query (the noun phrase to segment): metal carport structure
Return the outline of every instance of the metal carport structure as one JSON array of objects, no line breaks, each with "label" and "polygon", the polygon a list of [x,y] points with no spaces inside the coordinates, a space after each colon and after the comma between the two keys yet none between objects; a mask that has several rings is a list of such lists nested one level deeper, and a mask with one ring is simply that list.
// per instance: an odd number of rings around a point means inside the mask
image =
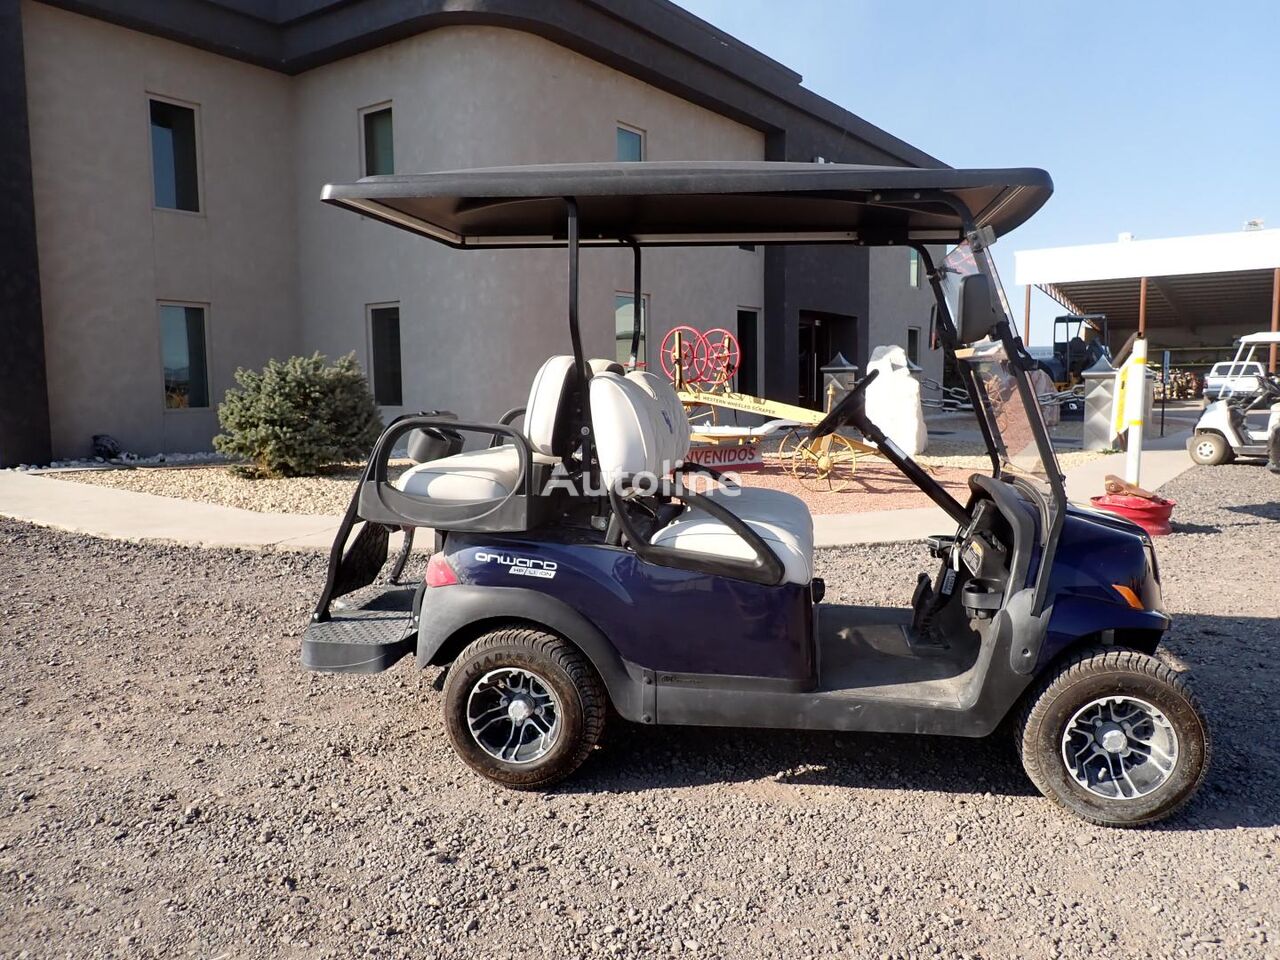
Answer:
[{"label": "metal carport structure", "polygon": [[[1153,349],[1208,352],[1228,346],[1243,334],[1266,329],[1280,330],[1280,229],[1247,229],[1241,232],[1146,240],[1122,240],[1112,243],[1021,251],[1015,253],[1015,283],[1027,286],[1027,324],[1030,316],[1030,289],[1034,286],[1054,299],[1071,313],[1105,313],[1111,326],[1113,349],[1135,331],[1147,336]],[[1270,355],[1271,370],[1277,369],[1277,354],[1273,345]]]}]

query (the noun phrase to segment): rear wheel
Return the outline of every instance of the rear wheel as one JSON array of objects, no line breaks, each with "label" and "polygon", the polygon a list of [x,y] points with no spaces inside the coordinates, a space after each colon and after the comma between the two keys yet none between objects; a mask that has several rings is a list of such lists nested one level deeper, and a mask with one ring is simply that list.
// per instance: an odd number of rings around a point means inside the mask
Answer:
[{"label": "rear wheel", "polygon": [[1226,440],[1223,436],[1217,433],[1204,432],[1193,435],[1188,442],[1188,452],[1195,463],[1202,465],[1217,465],[1229,462],[1234,458],[1234,454]]},{"label": "rear wheel", "polygon": [[1082,653],[1046,679],[1029,701],[1019,724],[1018,744],[1024,768],[1037,789],[1059,805],[1091,823],[1110,826],[1140,826],[1165,818],[1187,803],[1204,780],[1210,756],[1209,731],[1198,701],[1181,676],[1155,658],[1132,650],[1096,649]]},{"label": "rear wheel", "polygon": [[517,789],[544,788],[572,774],[590,753],[602,734],[607,700],[603,685],[589,662],[575,647],[558,637],[534,629],[504,628],[481,636],[464,650],[450,668],[444,692],[444,710],[447,734],[456,754],[474,771],[495,782]]}]

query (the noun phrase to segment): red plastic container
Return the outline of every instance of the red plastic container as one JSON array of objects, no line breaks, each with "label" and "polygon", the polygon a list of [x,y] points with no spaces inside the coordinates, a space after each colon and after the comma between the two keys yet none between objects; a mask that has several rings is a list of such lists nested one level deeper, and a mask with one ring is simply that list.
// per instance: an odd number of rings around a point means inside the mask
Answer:
[{"label": "red plastic container", "polygon": [[1130,495],[1106,494],[1092,497],[1090,502],[1097,509],[1111,512],[1137,523],[1152,536],[1162,536],[1171,533],[1170,515],[1177,501],[1158,497],[1150,500]]}]

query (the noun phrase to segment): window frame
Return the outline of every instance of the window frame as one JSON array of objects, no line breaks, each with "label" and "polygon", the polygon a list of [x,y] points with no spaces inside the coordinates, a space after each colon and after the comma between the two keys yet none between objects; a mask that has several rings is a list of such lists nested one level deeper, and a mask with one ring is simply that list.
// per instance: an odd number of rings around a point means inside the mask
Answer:
[{"label": "window frame", "polygon": [[[923,328],[915,325],[907,325],[906,330],[907,334],[904,349],[909,363],[921,366],[921,351]],[[916,356],[912,358],[911,343],[911,335],[914,331],[916,344],[915,352]]]},{"label": "window frame", "polygon": [[[367,362],[366,367],[367,378],[369,382],[370,393],[379,409],[400,410],[405,407],[404,349],[402,319],[402,302],[398,300],[386,301],[365,304],[365,329]],[[395,308],[397,312],[397,321],[400,335],[399,340],[400,404],[383,404],[378,401],[376,375],[376,363],[374,353],[374,332],[373,328],[374,310]]]},{"label": "window frame", "polygon": [[[615,162],[644,162],[648,159],[647,130],[621,121],[615,121]],[[620,160],[617,155],[617,139],[619,131],[624,131],[634,134],[639,138],[640,148],[640,155],[637,161],[628,161]]]},{"label": "window frame", "polygon": [[[764,357],[763,344],[764,332],[762,319],[764,311],[761,307],[748,305],[739,305],[735,308],[734,319],[734,332],[739,341],[740,356],[746,352],[743,346],[739,314],[746,312],[754,314],[755,318],[755,342],[752,347],[755,364],[754,376],[757,390],[762,392],[756,395],[762,395],[764,364]],[[740,380],[734,384],[735,389],[741,390]],[[740,376],[741,369],[734,376]]]},{"label": "window frame", "polygon": [[[652,294],[641,292],[642,323],[640,347],[640,353],[637,358],[637,364],[645,364],[638,369],[648,369],[648,349],[649,341],[648,336],[651,329],[651,314]],[[614,326],[615,360],[618,353],[618,344],[622,342],[618,337],[617,319],[618,301],[621,297],[632,302],[634,319],[635,301],[634,290],[619,290],[614,292]],[[629,340],[628,342],[627,359],[617,361],[625,365],[629,359]]]},{"label": "window frame", "polygon": [[[157,342],[160,377],[162,382],[162,410],[165,415],[188,415],[217,410],[213,394],[213,360],[210,317],[211,311],[209,302],[179,300],[175,299],[156,299]],[[162,312],[163,307],[199,308],[203,315],[203,336],[205,365],[205,387],[207,403],[203,406],[171,407],[164,403],[163,395],[164,379],[164,342]]]},{"label": "window frame", "polygon": [[[201,104],[157,93],[147,90],[144,97],[146,113],[147,142],[149,149],[152,174],[150,187],[152,210],[191,217],[206,217],[206,203],[204,175]],[[176,207],[159,206],[156,202],[156,192],[155,185],[156,177],[154,148],[151,132],[151,105],[152,101],[192,110],[195,146],[197,210],[188,210]]]},{"label": "window frame", "polygon": [[[357,168],[361,177],[379,175],[395,175],[395,137],[394,104],[393,100],[390,99],[357,109],[358,135],[358,164]],[[384,111],[391,111],[393,167],[391,174],[374,174],[369,172],[367,166],[366,117]]]}]

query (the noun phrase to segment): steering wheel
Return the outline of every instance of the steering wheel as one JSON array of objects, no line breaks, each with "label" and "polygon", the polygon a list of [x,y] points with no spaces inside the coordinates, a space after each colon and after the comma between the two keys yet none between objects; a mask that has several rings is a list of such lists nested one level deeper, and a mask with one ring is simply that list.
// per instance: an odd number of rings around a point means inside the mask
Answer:
[{"label": "steering wheel", "polygon": [[1246,413],[1271,405],[1280,400],[1280,376],[1264,372],[1258,379],[1259,383],[1258,389],[1254,393],[1233,396],[1226,398],[1228,405],[1239,409]]},{"label": "steering wheel", "polygon": [[811,442],[833,433],[842,426],[851,421],[853,414],[863,406],[865,389],[879,374],[880,370],[872,370],[867,376],[857,382],[847,395],[808,433],[807,442]]}]

